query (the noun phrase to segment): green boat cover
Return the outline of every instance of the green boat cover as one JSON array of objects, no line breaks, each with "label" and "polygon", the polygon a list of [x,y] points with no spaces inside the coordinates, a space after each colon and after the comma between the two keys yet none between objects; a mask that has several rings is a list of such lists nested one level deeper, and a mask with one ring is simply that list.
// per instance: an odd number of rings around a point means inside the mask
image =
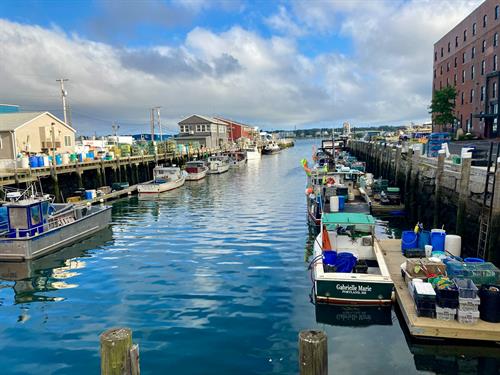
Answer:
[{"label": "green boat cover", "polygon": [[364,224],[375,225],[375,219],[373,216],[361,213],[350,213],[342,212],[340,213],[323,213],[322,218],[322,223],[326,225],[331,224]]}]

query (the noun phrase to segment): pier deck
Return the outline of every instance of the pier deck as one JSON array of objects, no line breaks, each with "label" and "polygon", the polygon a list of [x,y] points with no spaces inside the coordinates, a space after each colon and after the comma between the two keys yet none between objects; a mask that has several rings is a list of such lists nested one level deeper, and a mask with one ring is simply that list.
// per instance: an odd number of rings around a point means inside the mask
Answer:
[{"label": "pier deck", "polygon": [[471,325],[467,324],[462,324],[457,321],[445,321],[417,316],[413,299],[401,274],[401,264],[405,262],[406,258],[401,254],[401,240],[389,239],[391,240],[380,240],[379,242],[385,261],[394,284],[396,294],[396,298],[405,320],[410,333],[413,336],[419,337],[451,339],[494,341],[500,342],[500,323],[490,323],[480,320],[475,324]]}]

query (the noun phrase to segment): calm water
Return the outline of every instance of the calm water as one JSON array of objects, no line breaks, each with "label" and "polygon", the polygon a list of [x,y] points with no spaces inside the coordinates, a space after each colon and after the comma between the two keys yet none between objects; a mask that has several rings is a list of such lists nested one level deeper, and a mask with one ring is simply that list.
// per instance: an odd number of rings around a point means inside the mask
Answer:
[{"label": "calm water", "polygon": [[[305,260],[312,245],[306,224],[304,190],[305,177],[298,161],[304,157],[310,157],[312,142],[301,141],[296,147],[248,164],[243,169],[191,183],[176,191],[165,193],[158,198],[145,200],[135,197],[114,203],[112,228],[83,243],[30,263],[0,265],[0,361],[2,374],[93,374],[99,372],[98,336],[105,329],[116,326],[130,326],[141,350],[141,369],[144,374],[293,374],[297,372],[297,336],[300,329],[319,328],[327,331],[329,339],[329,365],[332,374],[349,374],[398,372],[408,374],[426,371],[445,373],[497,373],[498,348],[469,347],[409,343],[394,311],[318,311],[318,323],[315,308],[309,301],[311,284]],[[386,226],[380,226],[380,233],[391,232]]]}]

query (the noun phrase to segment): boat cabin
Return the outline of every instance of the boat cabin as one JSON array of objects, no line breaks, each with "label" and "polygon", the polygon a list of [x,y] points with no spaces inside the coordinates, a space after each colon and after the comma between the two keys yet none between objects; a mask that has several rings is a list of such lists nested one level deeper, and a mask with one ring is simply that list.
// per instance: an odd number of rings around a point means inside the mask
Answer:
[{"label": "boat cabin", "polygon": [[153,174],[155,182],[164,182],[172,180],[175,180],[180,178],[180,168],[178,167],[168,167],[158,166],[153,169]]},{"label": "boat cabin", "polygon": [[204,171],[206,167],[206,163],[203,161],[190,161],[186,163],[186,169],[185,167],[186,172],[191,173],[199,173]]},{"label": "boat cabin", "polygon": [[30,237],[44,232],[44,225],[47,224],[51,200],[48,197],[43,199],[24,199],[7,203],[4,205],[7,209],[7,235],[9,238]]}]

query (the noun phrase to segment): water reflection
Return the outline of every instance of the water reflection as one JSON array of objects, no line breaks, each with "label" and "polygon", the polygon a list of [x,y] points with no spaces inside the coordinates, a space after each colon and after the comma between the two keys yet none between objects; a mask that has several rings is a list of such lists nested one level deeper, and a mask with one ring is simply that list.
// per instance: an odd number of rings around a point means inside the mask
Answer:
[{"label": "water reflection", "polygon": [[318,323],[336,326],[340,326],[361,327],[373,325],[392,325],[392,310],[391,306],[340,306],[321,304],[317,304],[315,307],[316,321]]},{"label": "water reflection", "polygon": [[3,280],[1,286],[4,288],[11,288],[14,292],[14,304],[32,302],[61,301],[61,297],[52,297],[44,293],[61,289],[73,288],[79,285],[71,282],[71,278],[79,275],[79,270],[85,267],[86,263],[81,258],[85,258],[87,250],[94,249],[112,242],[112,230],[109,228],[105,228],[90,238],[59,251],[37,259],[20,262],[0,262],[0,278]]}]

